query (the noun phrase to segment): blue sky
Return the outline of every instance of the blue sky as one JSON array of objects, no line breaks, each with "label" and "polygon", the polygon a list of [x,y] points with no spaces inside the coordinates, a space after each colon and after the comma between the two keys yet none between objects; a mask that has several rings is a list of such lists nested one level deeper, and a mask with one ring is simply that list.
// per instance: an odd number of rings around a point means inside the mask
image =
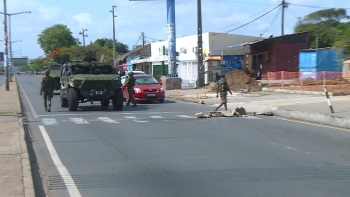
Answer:
[{"label": "blue sky", "polygon": [[[141,41],[137,42],[142,32],[144,32],[148,43],[157,40],[164,40],[167,38],[166,29],[166,0],[160,0],[141,2],[143,1],[115,0],[92,1],[80,0],[7,0],[7,13],[13,13],[31,10],[31,14],[24,14],[14,15],[11,17],[12,45],[14,57],[27,56],[30,58],[34,58],[44,55],[43,51],[37,43],[37,37],[40,32],[46,28],[59,23],[67,25],[72,32],[74,37],[78,38],[82,41],[82,36],[78,33],[84,28],[88,29],[87,34],[89,35],[85,39],[86,44],[92,42],[99,38],[112,38],[112,14],[110,11],[113,5],[117,6],[114,13],[118,16],[115,19],[116,39],[121,42],[129,45],[129,48],[136,44],[141,44]],[[282,0],[202,0],[202,8],[203,32],[226,32],[253,20],[275,7]],[[293,33],[293,28],[298,18],[313,12],[323,8],[314,8],[297,5],[303,5],[321,7],[337,7],[350,8],[350,1],[346,0],[286,0],[286,2],[296,5],[290,5],[285,12],[285,34]],[[281,35],[281,13],[279,8],[271,12],[265,16],[239,29],[230,32],[230,34],[240,34],[245,35],[258,36],[263,33],[263,37],[267,37],[271,35],[277,36]],[[176,36],[179,37],[196,34],[197,23],[196,0],[176,0]],[[1,13],[3,11],[3,2],[0,6]],[[0,37],[4,37],[3,31],[0,31]],[[23,42],[15,42],[21,40]]]}]

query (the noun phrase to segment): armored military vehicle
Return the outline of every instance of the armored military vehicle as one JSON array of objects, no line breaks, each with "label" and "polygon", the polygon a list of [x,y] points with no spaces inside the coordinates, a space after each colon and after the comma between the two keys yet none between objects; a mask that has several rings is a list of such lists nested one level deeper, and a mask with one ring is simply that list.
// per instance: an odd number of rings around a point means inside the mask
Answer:
[{"label": "armored military vehicle", "polygon": [[53,62],[49,62],[46,67],[49,69],[50,69],[50,76],[53,77],[55,83],[54,90],[60,90],[61,85],[60,82],[60,74],[62,69],[62,65],[58,63]]},{"label": "armored military vehicle", "polygon": [[108,107],[111,99],[114,110],[119,111],[123,109],[123,103],[124,99],[122,91],[122,86],[120,77],[117,72],[116,68],[110,65],[104,63],[96,62],[96,58],[90,53],[86,53],[83,61],[76,61],[64,63],[62,68],[61,77],[61,92],[60,97],[61,103],[61,107],[68,107],[70,111],[76,111],[79,103],[91,102],[91,104],[95,101],[100,101],[102,107]]}]

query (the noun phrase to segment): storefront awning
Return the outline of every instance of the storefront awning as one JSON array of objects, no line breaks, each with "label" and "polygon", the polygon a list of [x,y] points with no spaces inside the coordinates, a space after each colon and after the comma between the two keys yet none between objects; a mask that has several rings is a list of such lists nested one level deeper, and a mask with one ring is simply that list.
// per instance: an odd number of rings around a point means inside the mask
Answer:
[{"label": "storefront awning", "polygon": [[208,61],[222,61],[222,60],[221,56],[209,56],[205,58],[205,62]]}]

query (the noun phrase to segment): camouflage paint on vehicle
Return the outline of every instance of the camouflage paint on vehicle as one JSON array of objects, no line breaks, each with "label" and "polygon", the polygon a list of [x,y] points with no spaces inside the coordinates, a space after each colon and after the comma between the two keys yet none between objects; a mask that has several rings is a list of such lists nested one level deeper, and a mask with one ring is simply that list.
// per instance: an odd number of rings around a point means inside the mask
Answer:
[{"label": "camouflage paint on vehicle", "polygon": [[113,109],[116,110],[122,110],[124,98],[123,96],[121,79],[115,67],[109,64],[107,64],[96,62],[96,58],[92,58],[88,53],[83,61],[74,61],[63,64],[61,74],[61,107],[68,107],[70,111],[76,111],[79,103],[91,102],[91,104],[95,101],[100,101],[102,107],[108,107],[112,99]]},{"label": "camouflage paint on vehicle", "polygon": [[52,62],[51,62],[47,64],[47,66],[50,70],[50,76],[54,79],[55,85],[54,90],[60,90],[61,83],[60,82],[60,76],[62,68],[62,65],[58,63]]}]

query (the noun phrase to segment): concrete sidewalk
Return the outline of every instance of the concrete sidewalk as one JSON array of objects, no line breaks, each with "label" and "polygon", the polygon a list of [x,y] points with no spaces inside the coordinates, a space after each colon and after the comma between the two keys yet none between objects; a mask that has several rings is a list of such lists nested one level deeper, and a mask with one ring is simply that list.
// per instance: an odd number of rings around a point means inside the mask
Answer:
[{"label": "concrete sidewalk", "polygon": [[25,133],[23,127],[21,115],[21,110],[16,80],[10,83],[10,91],[6,91],[4,84],[0,86],[0,163],[0,197],[34,197],[35,195],[32,176],[31,169],[27,147],[25,139]]}]

